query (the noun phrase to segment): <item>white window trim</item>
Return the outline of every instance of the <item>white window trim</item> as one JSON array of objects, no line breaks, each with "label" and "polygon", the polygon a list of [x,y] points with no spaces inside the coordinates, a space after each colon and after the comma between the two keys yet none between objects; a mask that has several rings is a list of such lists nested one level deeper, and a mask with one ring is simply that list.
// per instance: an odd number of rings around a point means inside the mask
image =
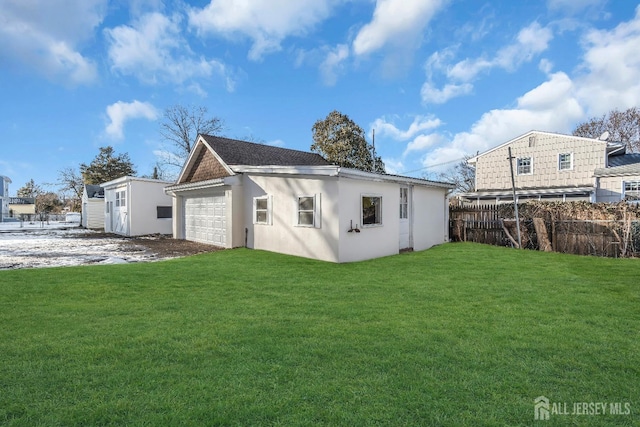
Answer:
[{"label": "white window trim", "polygon": [[[572,171],[574,167],[574,156],[573,152],[566,152],[564,153],[558,153],[557,162],[558,167],[558,171],[562,172],[567,171]],[[561,165],[560,156],[562,156],[563,155],[569,155],[570,157],[570,167],[567,169],[561,169]]]},{"label": "white window trim", "polygon": [[[407,220],[409,217],[409,187],[400,187],[400,201],[399,205],[400,205],[399,219],[402,220]],[[406,210],[405,212],[406,216],[402,218],[402,208],[405,204],[402,200],[402,190],[405,190],[407,198],[406,203]]]},{"label": "white window trim", "polygon": [[[383,194],[367,193],[361,193],[360,198],[360,221],[363,228],[370,228],[381,227],[384,225],[383,220]],[[375,224],[364,224],[363,199],[363,198],[367,197],[375,197],[380,198],[380,222]]]},{"label": "white window trim", "polygon": [[[253,224],[258,225],[273,225],[272,218],[272,195],[266,195],[264,196],[258,196],[253,198]],[[257,209],[257,201],[266,199],[267,203],[266,214],[266,222],[261,222],[257,221],[256,217]]]},{"label": "white window trim", "polygon": [[633,183],[637,182],[640,189],[640,180],[624,181],[623,179],[622,184],[622,188],[621,190],[622,196],[621,200],[625,201],[629,203],[640,203],[640,200],[626,200],[626,184],[629,183]]},{"label": "white window trim", "polygon": [[[321,228],[321,219],[320,215],[321,211],[320,207],[321,199],[321,194],[303,194],[297,195],[294,199],[294,216],[294,227],[311,228]],[[314,202],[313,217],[313,224],[299,224],[299,198],[312,198]]]},{"label": "white window trim", "polygon": [[[532,156],[528,157],[517,157],[516,160],[516,175],[521,176],[533,175],[534,165],[534,161]],[[518,165],[518,161],[525,159],[530,159],[530,172],[528,173],[520,173]]]}]

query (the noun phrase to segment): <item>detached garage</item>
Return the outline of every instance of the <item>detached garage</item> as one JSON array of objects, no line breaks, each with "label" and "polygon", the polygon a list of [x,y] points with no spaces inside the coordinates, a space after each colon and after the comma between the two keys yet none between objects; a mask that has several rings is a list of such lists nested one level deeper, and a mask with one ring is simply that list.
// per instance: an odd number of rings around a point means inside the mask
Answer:
[{"label": "detached garage", "polygon": [[174,197],[173,237],[229,248],[241,246],[334,262],[351,262],[396,254],[405,249],[421,250],[448,241],[448,195],[452,188],[451,184],[401,176],[371,173],[332,165],[317,154],[200,134],[176,183],[165,188],[166,193]]}]

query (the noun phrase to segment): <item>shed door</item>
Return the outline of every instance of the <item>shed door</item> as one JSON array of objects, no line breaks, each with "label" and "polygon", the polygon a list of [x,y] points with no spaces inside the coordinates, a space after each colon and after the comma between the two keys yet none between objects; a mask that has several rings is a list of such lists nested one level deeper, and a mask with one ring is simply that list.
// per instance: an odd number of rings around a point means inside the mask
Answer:
[{"label": "shed door", "polygon": [[225,247],[226,245],[226,207],[224,194],[219,195],[202,197],[193,197],[185,198],[185,238],[188,240]]},{"label": "shed door", "polygon": [[411,226],[410,187],[400,187],[399,208],[399,250],[412,248],[411,230]]}]

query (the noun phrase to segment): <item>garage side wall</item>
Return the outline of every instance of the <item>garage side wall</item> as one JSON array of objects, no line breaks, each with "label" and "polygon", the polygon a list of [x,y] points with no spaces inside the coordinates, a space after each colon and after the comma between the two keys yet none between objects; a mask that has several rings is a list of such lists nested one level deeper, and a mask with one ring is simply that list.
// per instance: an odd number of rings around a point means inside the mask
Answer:
[{"label": "garage side wall", "polygon": [[414,250],[424,250],[436,245],[448,241],[448,208],[445,189],[416,186],[413,189],[413,213],[414,225],[413,229],[414,235]]},{"label": "garage side wall", "polygon": [[[399,185],[395,183],[377,182],[345,178],[340,178],[340,231],[340,251],[339,262],[352,262],[399,254]],[[362,226],[362,196],[378,196],[382,198],[382,225]],[[348,232],[352,225],[361,232]]]},{"label": "garage side wall", "polygon": [[[252,175],[244,174],[244,223],[247,230],[247,247],[333,262],[338,262],[338,232],[339,220],[337,179],[332,177],[316,177]],[[316,226],[297,226],[297,210],[298,198],[303,196],[315,197],[316,209]],[[254,198],[268,196],[271,211],[269,224],[254,224]]]}]

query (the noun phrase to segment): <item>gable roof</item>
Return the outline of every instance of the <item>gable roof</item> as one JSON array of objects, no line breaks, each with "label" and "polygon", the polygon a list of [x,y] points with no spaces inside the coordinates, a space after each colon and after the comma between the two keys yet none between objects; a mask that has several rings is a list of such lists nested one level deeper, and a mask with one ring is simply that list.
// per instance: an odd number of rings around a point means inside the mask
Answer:
[{"label": "gable roof", "polygon": [[220,158],[224,163],[230,166],[234,165],[257,166],[320,166],[329,165],[331,164],[318,154],[296,150],[283,148],[209,135],[200,135],[211,148]]},{"label": "gable roof", "polygon": [[[541,135],[559,137],[563,137],[573,139],[582,140],[592,142],[599,142],[603,144],[603,146],[608,146],[612,144],[606,141],[598,139],[582,137],[571,135],[549,132],[532,130],[526,133],[516,137],[508,141],[498,145],[483,152],[467,160],[467,164],[468,163],[472,164],[476,162],[478,158],[497,150],[509,145],[515,142],[524,138],[532,136]],[[618,148],[618,145],[615,145],[616,149]]]}]

